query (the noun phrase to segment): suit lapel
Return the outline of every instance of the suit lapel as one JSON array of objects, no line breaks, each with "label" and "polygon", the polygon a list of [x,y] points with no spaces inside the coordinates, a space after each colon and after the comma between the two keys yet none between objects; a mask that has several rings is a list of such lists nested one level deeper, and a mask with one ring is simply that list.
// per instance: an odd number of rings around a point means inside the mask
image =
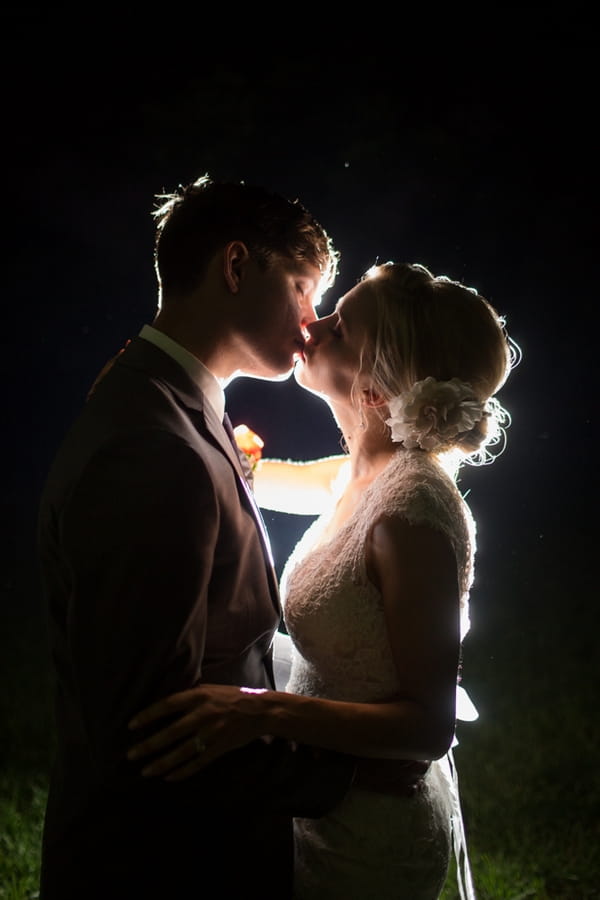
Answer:
[{"label": "suit lapel", "polygon": [[240,457],[212,406],[206,401],[202,392],[190,378],[182,367],[163,351],[143,339],[134,338],[117,361],[116,365],[127,365],[145,370],[150,377],[158,378],[165,382],[187,412],[189,418],[196,431],[212,440],[223,452],[235,470],[236,476],[256,523],[260,538],[270,580],[272,597],[276,608],[280,609],[278,585],[269,538],[260,510],[245,476]]},{"label": "suit lapel", "polygon": [[236,440],[234,430],[229,416],[226,411],[223,418],[223,426],[235,451],[239,458],[241,463],[241,467],[247,482],[252,490],[254,486],[254,478],[253,469],[247,455],[243,452],[239,448]]},{"label": "suit lapel", "polygon": [[256,522],[259,532],[264,552],[275,592],[278,598],[277,580],[274,568],[274,564],[270,542],[263,518],[243,469],[238,451],[209,403],[204,405],[203,416],[206,427],[213,438],[224,451],[234,467],[238,481],[243,490]]}]

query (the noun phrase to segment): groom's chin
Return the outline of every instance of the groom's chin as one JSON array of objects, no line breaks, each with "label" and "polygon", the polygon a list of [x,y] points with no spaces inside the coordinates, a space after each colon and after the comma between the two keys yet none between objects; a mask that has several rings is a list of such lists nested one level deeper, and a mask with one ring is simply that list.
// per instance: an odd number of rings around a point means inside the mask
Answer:
[{"label": "groom's chin", "polygon": [[304,365],[302,360],[297,360],[294,366],[292,374],[294,379],[299,386],[303,388],[309,390],[303,381],[304,369]]},{"label": "groom's chin", "polygon": [[282,382],[291,378],[293,371],[292,367],[283,373],[278,372],[272,373],[259,373],[248,372],[240,370],[234,374],[230,380],[233,380],[233,377],[242,377],[255,380],[270,382]]},{"label": "groom's chin", "polygon": [[276,382],[282,382],[290,379],[293,373],[293,369],[289,369],[289,370],[283,373],[276,374],[272,376],[265,376],[264,379],[265,380]]}]

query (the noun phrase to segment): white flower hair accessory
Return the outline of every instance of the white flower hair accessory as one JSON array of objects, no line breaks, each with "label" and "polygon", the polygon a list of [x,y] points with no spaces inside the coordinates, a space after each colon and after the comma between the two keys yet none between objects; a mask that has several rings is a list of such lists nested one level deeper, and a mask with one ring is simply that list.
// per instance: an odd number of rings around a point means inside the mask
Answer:
[{"label": "white flower hair accessory", "polygon": [[438,381],[430,376],[423,380],[415,383],[410,390],[391,399],[388,404],[391,417],[385,421],[391,430],[391,434],[393,442],[402,442],[407,449],[419,448],[432,452],[450,444],[457,435],[471,430],[486,414],[484,404],[474,398],[474,392],[470,385],[455,378],[448,381]]}]

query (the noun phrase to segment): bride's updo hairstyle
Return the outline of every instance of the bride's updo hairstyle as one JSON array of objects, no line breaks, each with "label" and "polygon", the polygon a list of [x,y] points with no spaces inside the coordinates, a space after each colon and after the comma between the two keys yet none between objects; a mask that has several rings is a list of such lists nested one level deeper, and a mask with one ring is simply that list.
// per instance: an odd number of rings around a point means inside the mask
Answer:
[{"label": "bride's updo hairstyle", "polygon": [[[434,276],[424,265],[387,262],[370,268],[360,281],[372,291],[376,304],[377,329],[369,352],[366,347],[362,366],[368,366],[374,387],[388,401],[399,399],[402,408],[406,396],[413,400],[413,409],[424,398],[428,410],[437,401],[426,399],[437,390],[450,395],[443,414],[452,415],[452,390],[462,391],[463,407],[479,411],[461,418],[468,423],[468,428],[452,435],[452,428],[434,432],[437,436],[420,445],[437,453],[458,451],[463,461],[479,464],[490,462],[502,450],[505,436],[504,429],[510,422],[510,416],[494,396],[504,383],[518,359],[518,346],[507,337],[503,319],[486,299],[475,290],[445,276]],[[502,443],[494,455],[488,448]]]}]

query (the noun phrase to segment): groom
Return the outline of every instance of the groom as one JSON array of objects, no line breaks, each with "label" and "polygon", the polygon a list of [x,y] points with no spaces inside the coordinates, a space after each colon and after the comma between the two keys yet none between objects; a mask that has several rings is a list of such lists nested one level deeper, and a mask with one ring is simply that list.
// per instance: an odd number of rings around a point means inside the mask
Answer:
[{"label": "groom", "polygon": [[320,816],[341,800],[354,774],[353,759],[283,742],[258,742],[225,756],[191,780],[176,785],[143,778],[125,757],[132,739],[126,723],[149,703],[203,681],[273,688],[272,640],[280,621],[280,605],[268,542],[237,452],[228,435],[223,388],[237,373],[269,379],[287,376],[304,345],[303,326],[315,318],[314,306],[335,278],[338,257],[327,234],[301,204],[244,184],[214,183],[207,175],[164,201],[157,213],[155,259],[159,290],[159,313],[128,345],[98,384],[63,442],[50,471],[40,506],[39,544],[56,686],[57,757],[50,785],[42,852],[41,900],[112,900],[116,898],[173,900],[204,895],[207,889],[224,898],[258,894],[285,899],[291,897],[291,815]]}]

